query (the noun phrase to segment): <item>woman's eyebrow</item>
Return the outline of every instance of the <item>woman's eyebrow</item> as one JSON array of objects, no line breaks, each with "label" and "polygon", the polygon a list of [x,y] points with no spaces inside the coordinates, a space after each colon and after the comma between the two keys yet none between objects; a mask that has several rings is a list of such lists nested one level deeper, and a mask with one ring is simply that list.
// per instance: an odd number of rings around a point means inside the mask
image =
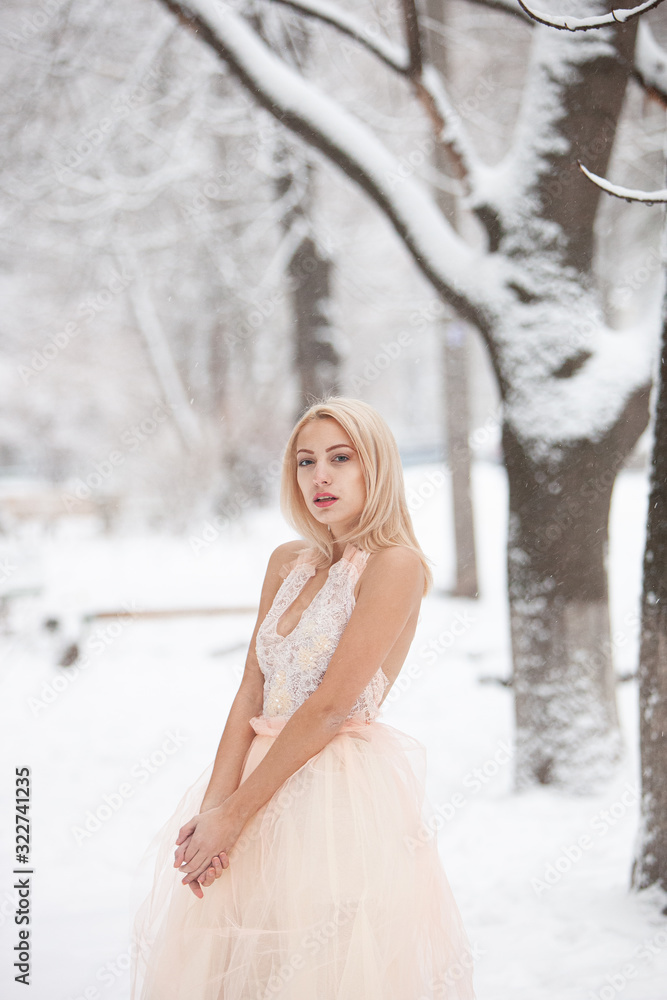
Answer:
[{"label": "woman's eyebrow", "polygon": [[[351,450],[354,450],[353,446],[348,445],[344,444],[338,444],[325,449],[326,452],[339,448],[347,448]],[[297,450],[297,454],[303,451],[311,454],[315,453],[311,450],[302,448]]]}]

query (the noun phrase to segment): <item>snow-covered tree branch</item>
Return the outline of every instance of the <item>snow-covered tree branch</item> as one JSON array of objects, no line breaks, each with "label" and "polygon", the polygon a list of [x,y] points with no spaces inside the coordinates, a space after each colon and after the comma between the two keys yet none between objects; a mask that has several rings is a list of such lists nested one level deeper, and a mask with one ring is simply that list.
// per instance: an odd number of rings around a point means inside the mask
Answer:
[{"label": "snow-covered tree branch", "polygon": [[[650,28],[645,22],[640,21],[637,33],[637,40],[634,55],[634,70],[633,77],[637,83],[650,93],[667,103],[667,54],[656,41]],[[515,0],[468,0],[469,3],[511,15],[532,26],[541,23],[564,29],[564,25],[558,25],[547,15],[534,17],[532,10]],[[605,23],[621,22],[621,15],[628,12],[621,10],[617,19],[608,14]],[[583,21],[595,21],[600,19],[580,19],[584,28]],[[574,20],[568,16],[567,21],[570,25]],[[637,13],[642,13],[642,9],[636,8]]]},{"label": "snow-covered tree branch", "polygon": [[427,188],[412,176],[401,177],[398,160],[367,127],[311,82],[304,79],[266,46],[243,18],[231,10],[210,0],[192,0],[187,6],[175,0],[160,0],[205,39],[234,70],[239,78],[261,104],[289,128],[322,152],[370,195],[391,221],[424,273],[445,298],[473,322],[485,329],[485,318],[502,292],[501,279],[495,266],[470,248],[455,232],[440,212]]},{"label": "snow-covered tree branch", "polygon": [[659,6],[664,0],[647,0],[638,6],[629,8],[617,8],[608,13],[603,15],[580,18],[568,16],[556,16],[533,10],[522,0],[517,0],[518,4],[530,18],[543,25],[567,31],[584,31],[596,29],[615,24],[624,24]]},{"label": "snow-covered tree branch", "polygon": [[416,11],[413,4],[405,0],[405,31],[408,49],[379,37],[369,41],[367,28],[357,17],[324,0],[272,0],[298,12],[333,27],[374,54],[389,67],[410,80],[432,123],[435,136],[447,148],[457,176],[466,179],[469,191],[478,164],[470,142],[462,126],[461,119],[453,107],[445,89],[442,77],[434,66],[425,64],[421,39]]},{"label": "snow-covered tree branch", "polygon": [[652,205],[656,203],[663,203],[667,202],[667,189],[662,189],[650,192],[633,189],[614,184],[588,170],[585,165],[580,163],[580,167],[583,173],[602,190],[614,196],[629,202],[637,202]]}]

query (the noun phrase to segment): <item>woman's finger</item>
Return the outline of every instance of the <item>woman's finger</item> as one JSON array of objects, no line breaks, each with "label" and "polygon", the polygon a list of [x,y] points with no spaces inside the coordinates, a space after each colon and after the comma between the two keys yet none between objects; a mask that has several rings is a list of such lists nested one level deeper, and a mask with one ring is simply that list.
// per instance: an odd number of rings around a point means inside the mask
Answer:
[{"label": "woman's finger", "polygon": [[175,842],[177,845],[182,843],[185,838],[193,833],[196,826],[197,817],[193,817],[190,821],[181,827],[178,832],[178,836]]},{"label": "woman's finger", "polygon": [[189,883],[190,888],[197,898],[203,899],[203,891],[201,885],[196,881]]},{"label": "woman's finger", "polygon": [[182,880],[184,885],[185,883],[197,879],[211,864],[212,858],[211,854],[207,856],[198,851],[199,860],[196,858],[190,863],[196,866],[190,872],[186,872],[185,878]]},{"label": "woman's finger", "polygon": [[186,850],[190,842],[192,834],[184,842],[181,846],[176,849],[174,853],[175,859],[174,863],[174,867],[179,867],[183,863]]},{"label": "woman's finger", "polygon": [[200,885],[207,887],[213,884],[213,882],[223,874],[222,864],[218,856],[215,856],[212,860],[212,864],[198,880]]},{"label": "woman's finger", "polygon": [[187,843],[183,845],[182,865],[190,865],[198,855],[200,862],[203,856],[202,850],[196,843],[194,839],[190,839]]},{"label": "woman's finger", "polygon": [[207,854],[202,848],[197,848],[190,859],[181,866],[180,873],[185,875],[188,880],[197,878],[211,865],[213,854]]}]

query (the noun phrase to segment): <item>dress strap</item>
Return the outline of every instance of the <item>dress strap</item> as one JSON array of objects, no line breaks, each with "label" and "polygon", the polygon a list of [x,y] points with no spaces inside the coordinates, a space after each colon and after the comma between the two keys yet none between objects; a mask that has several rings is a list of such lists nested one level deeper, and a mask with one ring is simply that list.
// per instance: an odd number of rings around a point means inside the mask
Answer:
[{"label": "dress strap", "polygon": [[353,543],[351,542],[346,545],[342,558],[349,562],[355,569],[360,576],[366,565],[370,553],[360,549]]},{"label": "dress strap", "polygon": [[[296,556],[280,567],[279,574],[284,581],[295,570],[303,567],[309,570],[308,575],[313,575],[316,571],[316,562],[318,555],[317,551],[311,547],[306,547]],[[351,564],[360,576],[365,566],[370,553],[359,549],[354,543],[348,542],[343,552],[342,559]]]},{"label": "dress strap", "polygon": [[316,554],[315,550],[311,548],[305,548],[295,557],[280,567],[279,572],[279,576],[284,580],[296,569],[302,566],[308,567],[310,571],[309,575],[314,575],[316,568],[315,564]]}]

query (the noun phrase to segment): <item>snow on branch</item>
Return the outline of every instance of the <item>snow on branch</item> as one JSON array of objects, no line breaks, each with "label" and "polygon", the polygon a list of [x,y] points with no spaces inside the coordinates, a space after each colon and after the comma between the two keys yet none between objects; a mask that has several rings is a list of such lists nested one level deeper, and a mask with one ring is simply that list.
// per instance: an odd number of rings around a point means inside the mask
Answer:
[{"label": "snow on branch", "polygon": [[640,202],[648,205],[667,202],[667,189],[657,190],[652,192],[648,192],[636,189],[632,189],[613,184],[588,170],[579,160],[578,162],[579,166],[583,173],[601,189],[616,197],[623,199],[629,202]]},{"label": "snow on branch", "polygon": [[623,24],[660,5],[664,0],[647,0],[638,6],[629,8],[618,8],[604,15],[585,18],[555,16],[530,9],[522,0],[516,0],[528,16],[539,23],[562,30],[577,31],[594,29],[612,25],[616,23]]},{"label": "snow on branch", "polygon": [[407,74],[409,69],[408,55],[404,47],[381,37],[372,37],[367,27],[360,19],[327,0],[272,0],[305,16],[316,19],[336,29],[364,47],[392,69],[402,74]]},{"label": "snow on branch", "polygon": [[657,42],[649,26],[643,21],[639,22],[635,46],[634,65],[634,77],[648,93],[659,99],[663,104],[667,106],[667,52]]},{"label": "snow on branch", "polygon": [[283,124],[321,152],[373,198],[392,224],[428,280],[464,316],[483,329],[488,315],[503,296],[502,277],[495,266],[458,236],[440,210],[429,189],[411,173],[403,171],[398,160],[366,125],[280,59],[264,42],[245,19],[215,0],[158,0],[219,55],[260,104]]},{"label": "snow on branch", "polygon": [[472,178],[477,165],[474,150],[461,123],[461,118],[449,100],[441,76],[433,66],[424,65],[418,14],[413,0],[402,0],[408,49],[381,38],[369,39],[370,31],[360,19],[326,0],[272,0],[307,16],[322,21],[362,45],[394,70],[412,82],[417,96],[429,116],[437,138],[446,147],[459,179],[466,179],[469,192],[472,187]]}]

